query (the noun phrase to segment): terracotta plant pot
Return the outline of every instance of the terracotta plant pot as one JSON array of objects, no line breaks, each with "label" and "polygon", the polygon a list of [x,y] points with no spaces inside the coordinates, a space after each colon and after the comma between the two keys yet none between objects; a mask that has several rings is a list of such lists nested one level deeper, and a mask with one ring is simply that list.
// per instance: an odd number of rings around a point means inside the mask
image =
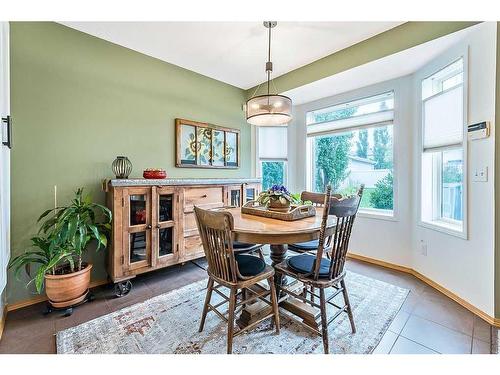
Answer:
[{"label": "terracotta plant pot", "polygon": [[51,305],[57,308],[69,307],[78,303],[84,300],[87,294],[89,288],[92,264],[88,264],[81,270],[70,274],[52,275],[45,275],[45,288],[47,296]]}]

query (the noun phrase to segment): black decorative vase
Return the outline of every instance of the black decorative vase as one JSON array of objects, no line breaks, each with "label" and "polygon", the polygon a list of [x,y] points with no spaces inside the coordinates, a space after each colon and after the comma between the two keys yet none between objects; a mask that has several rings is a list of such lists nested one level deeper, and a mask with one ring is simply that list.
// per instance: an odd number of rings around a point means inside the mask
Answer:
[{"label": "black decorative vase", "polygon": [[132,164],[128,158],[124,156],[117,156],[117,158],[113,161],[112,166],[112,170],[115,175],[117,179],[124,179],[128,178],[132,170]]}]

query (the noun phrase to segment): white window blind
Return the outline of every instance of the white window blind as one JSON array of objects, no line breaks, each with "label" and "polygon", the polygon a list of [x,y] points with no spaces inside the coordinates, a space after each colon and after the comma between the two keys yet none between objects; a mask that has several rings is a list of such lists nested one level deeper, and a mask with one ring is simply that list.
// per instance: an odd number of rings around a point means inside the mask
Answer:
[{"label": "white window blind", "polygon": [[347,129],[351,130],[356,129],[377,126],[389,125],[393,123],[394,115],[394,91],[384,93],[359,99],[344,103],[334,105],[326,108],[310,111],[306,114],[307,136],[315,136],[337,132],[341,132]]},{"label": "white window blind", "polygon": [[394,110],[384,110],[386,111],[363,115],[327,122],[309,125],[307,128],[307,136],[314,136],[339,131],[345,129],[353,129],[366,127],[376,125],[392,124],[394,116]]},{"label": "white window blind", "polygon": [[264,159],[287,159],[287,127],[259,127],[258,130],[258,136],[259,140],[258,145],[258,150],[259,158]]},{"label": "white window blind", "polygon": [[463,140],[463,85],[460,85],[447,91],[434,95],[424,101],[423,111],[424,123],[423,130],[424,134],[423,147],[424,151],[429,151],[437,149],[461,144]]}]

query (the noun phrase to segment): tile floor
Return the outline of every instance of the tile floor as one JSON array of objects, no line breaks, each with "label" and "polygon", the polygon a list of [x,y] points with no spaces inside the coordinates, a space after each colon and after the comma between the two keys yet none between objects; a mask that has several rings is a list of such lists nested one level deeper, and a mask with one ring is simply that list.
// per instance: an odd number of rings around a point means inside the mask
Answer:
[{"label": "tile floor", "polygon": [[[357,261],[349,260],[346,267],[352,271],[410,289],[410,294],[374,352],[381,354],[490,353],[491,330],[489,325],[456,303],[412,276],[399,272]],[[55,353],[55,332],[73,326],[119,309],[145,300],[153,296],[164,293],[207,277],[205,271],[192,262],[181,266],[176,266],[138,277],[133,281],[134,287],[130,294],[121,298],[114,298],[112,286],[105,286],[94,289],[95,301],[76,308],[72,316],[64,318],[58,313],[53,313],[47,316],[41,315],[45,304],[39,304],[8,313],[4,334],[0,342],[0,353]]]}]

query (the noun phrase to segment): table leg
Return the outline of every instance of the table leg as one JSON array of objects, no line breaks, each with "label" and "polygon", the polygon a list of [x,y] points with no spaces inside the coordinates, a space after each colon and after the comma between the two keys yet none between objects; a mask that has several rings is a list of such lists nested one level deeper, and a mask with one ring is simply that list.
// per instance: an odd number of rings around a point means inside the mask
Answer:
[{"label": "table leg", "polygon": [[[272,266],[274,267],[278,264],[282,262],[286,259],[287,245],[285,244],[280,244],[278,245],[270,245],[270,248],[271,252],[270,257],[272,261]],[[284,275],[276,273],[274,277],[275,281],[276,284],[281,285],[286,285],[287,283],[287,279]]]}]

